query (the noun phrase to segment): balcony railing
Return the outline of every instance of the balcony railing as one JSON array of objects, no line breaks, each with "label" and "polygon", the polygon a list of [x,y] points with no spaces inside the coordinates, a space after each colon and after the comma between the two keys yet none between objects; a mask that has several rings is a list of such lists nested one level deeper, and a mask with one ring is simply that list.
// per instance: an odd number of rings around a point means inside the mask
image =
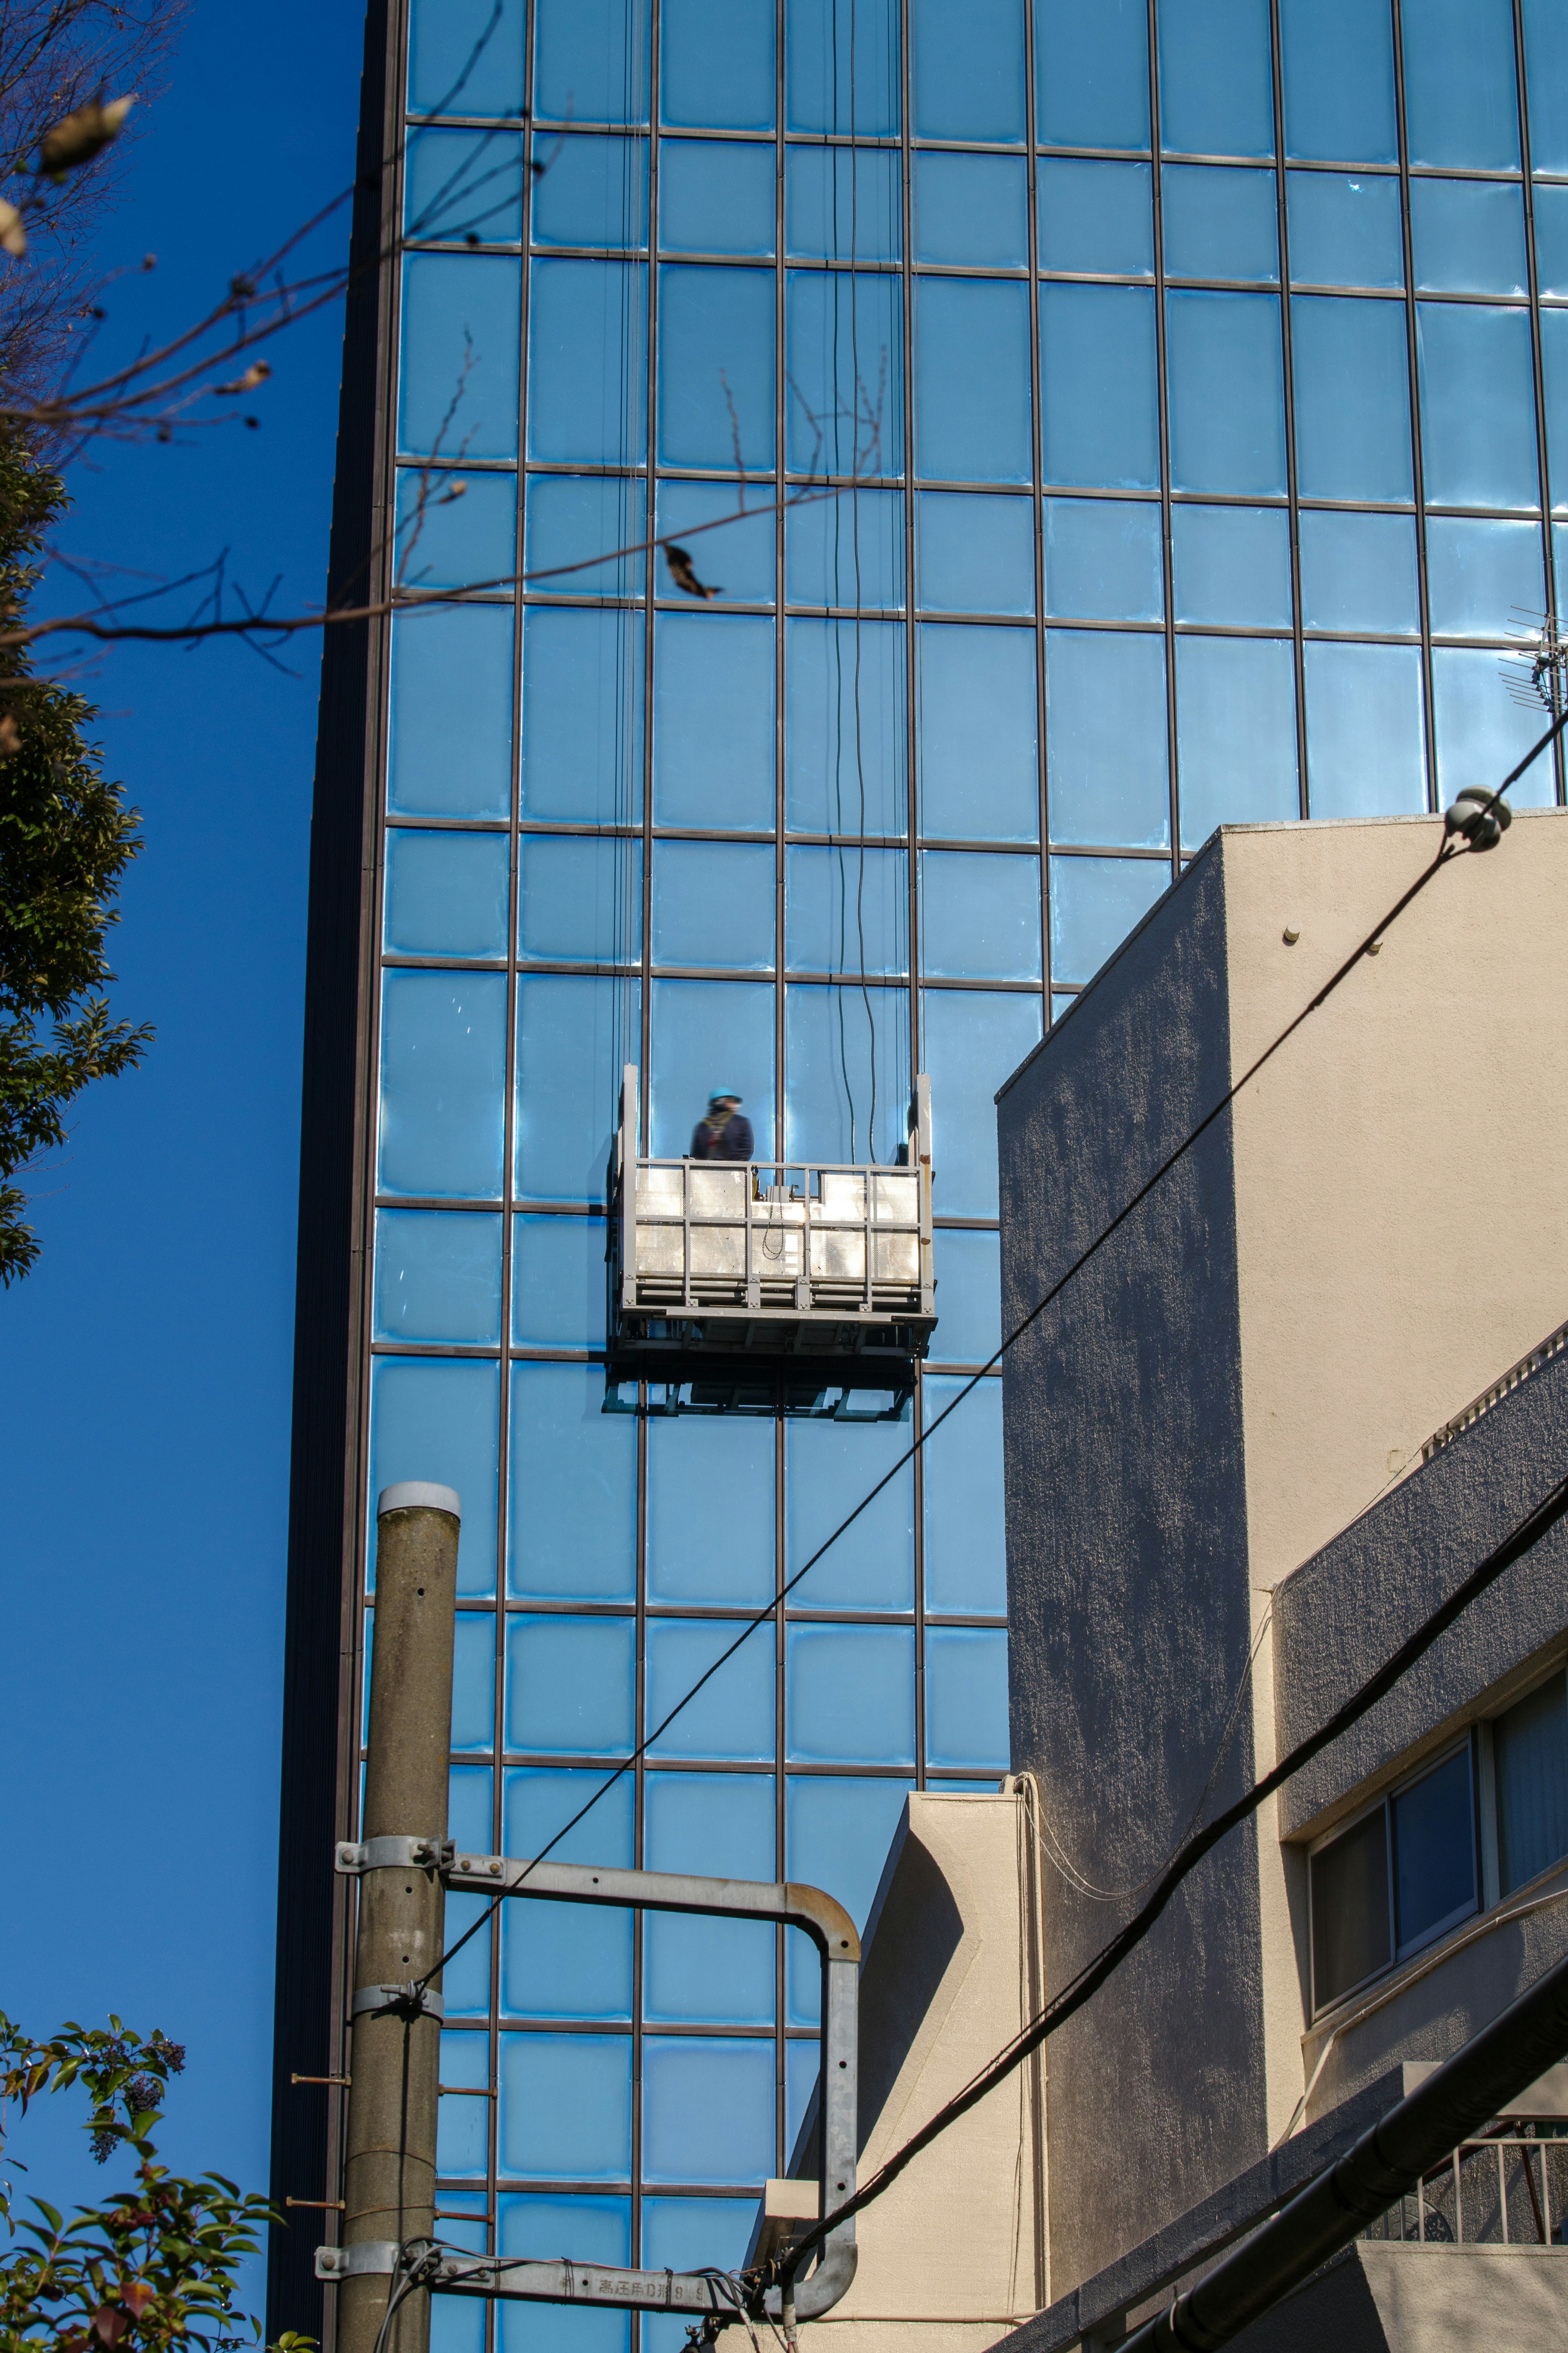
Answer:
[{"label": "balcony railing", "polygon": [[1416,2191],[1393,2206],[1363,2237],[1437,2244],[1507,2244],[1564,2247],[1563,2223],[1568,2215],[1568,2138],[1499,2135],[1462,2144],[1444,2164],[1424,2178]]}]

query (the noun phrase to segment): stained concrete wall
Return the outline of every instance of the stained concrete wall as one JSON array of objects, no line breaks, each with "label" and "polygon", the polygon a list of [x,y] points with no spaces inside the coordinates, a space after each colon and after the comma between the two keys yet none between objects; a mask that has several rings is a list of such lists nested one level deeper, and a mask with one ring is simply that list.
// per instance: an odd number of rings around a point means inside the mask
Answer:
[{"label": "stained concrete wall", "polygon": [[1329,2344],[1339,2353],[1459,2353],[1459,2348],[1507,2348],[1507,2353],[1559,2353],[1568,2331],[1568,2262],[1561,2251],[1503,2246],[1441,2247],[1394,2242],[1361,2242],[1346,2251],[1273,2313],[1235,2339],[1236,2353],[1320,2353]]}]

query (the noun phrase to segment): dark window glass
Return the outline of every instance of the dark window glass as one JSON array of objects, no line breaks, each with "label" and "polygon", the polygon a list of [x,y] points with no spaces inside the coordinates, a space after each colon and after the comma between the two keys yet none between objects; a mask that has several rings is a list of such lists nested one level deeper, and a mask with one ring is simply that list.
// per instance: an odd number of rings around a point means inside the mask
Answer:
[{"label": "dark window glass", "polygon": [[1175,489],[1249,494],[1283,493],[1286,486],[1283,384],[1278,298],[1271,295],[1193,291],[1169,294],[1166,302],[1172,483]]},{"label": "dark window glass", "polygon": [[415,0],[410,23],[408,105],[413,113],[516,116],[524,111],[525,0],[503,0],[498,8],[491,0]]},{"label": "dark window glass", "polygon": [[1381,1805],[1339,1839],[1315,1854],[1310,1862],[1314,2008],[1321,2009],[1389,1963],[1391,1958],[1386,1820]]},{"label": "dark window glass", "polygon": [[410,132],[406,153],[404,229],[408,238],[454,239],[461,237],[488,244],[519,241],[521,234],[523,158],[521,134],[499,131],[427,130]]},{"label": "dark window glass", "polygon": [[1387,0],[1281,0],[1280,24],[1287,153],[1293,157],[1354,162],[1393,162],[1397,153],[1391,21]]},{"label": "dark window glass", "polygon": [[1475,1839],[1470,1752],[1468,1744],[1394,1799],[1394,1885],[1398,1947],[1401,1953],[1475,1908],[1477,1897]]},{"label": "dark window glass", "polygon": [[659,241],[665,251],[768,255],[774,249],[775,150],[766,143],[668,139],[660,143]]},{"label": "dark window glass", "polygon": [[1268,0],[1163,0],[1159,14],[1162,143],[1167,150],[1201,154],[1267,155],[1273,150],[1272,83]]},{"label": "dark window glass", "polygon": [[993,142],[1022,141],[1026,134],[1025,45],[1022,0],[969,0],[959,9],[948,0],[912,0],[911,37],[915,130],[920,136]]},{"label": "dark window glass", "polygon": [[1520,160],[1511,0],[1405,0],[1402,16],[1409,160],[1414,164],[1482,169],[1517,169]]},{"label": "dark window glass", "polygon": [[1523,16],[1532,166],[1535,170],[1568,174],[1568,16],[1558,0],[1524,0]]},{"label": "dark window glass", "polygon": [[1306,498],[1405,501],[1412,497],[1413,474],[1405,311],[1403,306],[1383,301],[1296,296],[1292,307],[1295,420],[1300,492]]},{"label": "dark window glass", "polygon": [[1057,284],[1040,290],[1041,385],[1040,397],[1045,477],[1049,483],[1089,488],[1157,489],[1160,470],[1155,372],[1155,322],[1152,294],[1144,289]]},{"label": "dark window glass", "polygon": [[1146,277],[1153,274],[1152,169],[1148,164],[1064,158],[1041,161],[1037,174],[1038,259],[1041,269]]},{"label": "dark window glass", "polygon": [[[651,13],[647,0],[542,0],[536,13],[534,110],[550,120],[612,123],[640,122],[647,120]],[[458,102],[461,111],[470,111],[467,99]]]},{"label": "dark window glass", "polygon": [[1563,1677],[1561,1672],[1497,1720],[1493,1727],[1499,1840],[1500,1893],[1505,1895],[1568,1852],[1568,1715]]},{"label": "dark window glass", "polygon": [[829,132],[865,136],[898,136],[901,127],[899,98],[900,38],[899,0],[858,0],[855,9],[838,7],[830,0],[793,0],[785,16],[786,126],[794,132]]},{"label": "dark window glass", "polygon": [[1343,175],[1321,172],[1291,172],[1288,176],[1288,211],[1291,277],[1296,283],[1380,288],[1402,286],[1404,275],[1398,181],[1391,175]]},{"label": "dark window glass", "polygon": [[1522,209],[1519,185],[1422,176],[1411,184],[1411,208],[1415,283],[1418,290],[1479,293],[1522,294],[1528,285]]},{"label": "dark window glass", "polygon": [[1180,164],[1169,166],[1163,175],[1164,262],[1168,276],[1274,283],[1278,278],[1277,199],[1275,176],[1268,171]]},{"label": "dark window glass", "polygon": [[1037,134],[1043,143],[1139,150],[1150,145],[1147,14],[1142,0],[1037,0],[1036,62]]},{"label": "dark window glass", "polygon": [[661,25],[663,48],[660,100],[663,120],[668,123],[718,128],[769,130],[774,122],[774,17],[771,0],[663,0]]},{"label": "dark window glass", "polygon": [[[531,234],[536,247],[598,247],[637,250],[647,245],[648,145],[646,140],[600,135],[571,135],[552,143],[548,168],[540,179],[532,201]],[[465,216],[455,217],[450,228],[438,223],[423,233],[448,237],[462,235],[470,223]],[[484,152],[463,183],[484,188],[487,159]],[[472,206],[476,226],[481,226],[483,195]],[[479,134],[442,133],[444,139]],[[490,229],[489,238],[506,232]]]}]

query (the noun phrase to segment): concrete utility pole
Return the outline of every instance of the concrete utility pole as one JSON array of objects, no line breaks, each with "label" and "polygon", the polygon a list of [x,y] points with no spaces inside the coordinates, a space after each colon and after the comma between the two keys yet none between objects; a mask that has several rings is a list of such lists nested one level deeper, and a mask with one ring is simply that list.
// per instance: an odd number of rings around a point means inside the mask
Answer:
[{"label": "concrete utility pole", "polygon": [[[438,1961],[443,1948],[444,1894],[438,1866],[447,1818],[459,1498],[451,1488],[413,1481],[390,1487],[380,1495],[369,1731],[362,1841],[368,1851],[360,1876],[342,2234],[345,2252],[360,2242],[404,2242],[433,2232],[440,2016],[438,1973],[426,1995],[414,1991]],[[385,2271],[350,2274],[338,2284],[336,2353],[374,2353],[395,2280]],[[421,2288],[405,2298],[392,2325],[387,2353],[428,2353],[429,2296]],[[374,1841],[428,1841],[428,1863],[376,1853]]]}]

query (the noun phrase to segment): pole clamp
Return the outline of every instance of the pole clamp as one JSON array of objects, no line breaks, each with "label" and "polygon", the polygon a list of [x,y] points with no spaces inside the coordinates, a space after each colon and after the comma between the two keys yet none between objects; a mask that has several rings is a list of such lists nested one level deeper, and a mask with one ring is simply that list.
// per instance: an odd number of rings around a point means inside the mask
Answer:
[{"label": "pole clamp", "polygon": [[398,2267],[401,2251],[399,2242],[376,2240],[358,2242],[343,2246],[318,2246],[315,2255],[315,2276],[322,2281],[338,2281],[356,2275],[391,2275]]},{"label": "pole clamp", "polygon": [[444,2021],[444,1997],[441,1991],[415,1979],[402,1983],[370,1984],[354,1990],[350,2017],[392,2013],[399,2014],[411,2021],[422,2013]]},{"label": "pole clamp", "polygon": [[382,1834],[363,1842],[345,1841],[337,1842],[334,1852],[334,1869],[339,1875],[357,1875],[368,1870],[389,1868],[438,1868],[450,1861],[454,1851],[452,1841],[399,1834]]}]

